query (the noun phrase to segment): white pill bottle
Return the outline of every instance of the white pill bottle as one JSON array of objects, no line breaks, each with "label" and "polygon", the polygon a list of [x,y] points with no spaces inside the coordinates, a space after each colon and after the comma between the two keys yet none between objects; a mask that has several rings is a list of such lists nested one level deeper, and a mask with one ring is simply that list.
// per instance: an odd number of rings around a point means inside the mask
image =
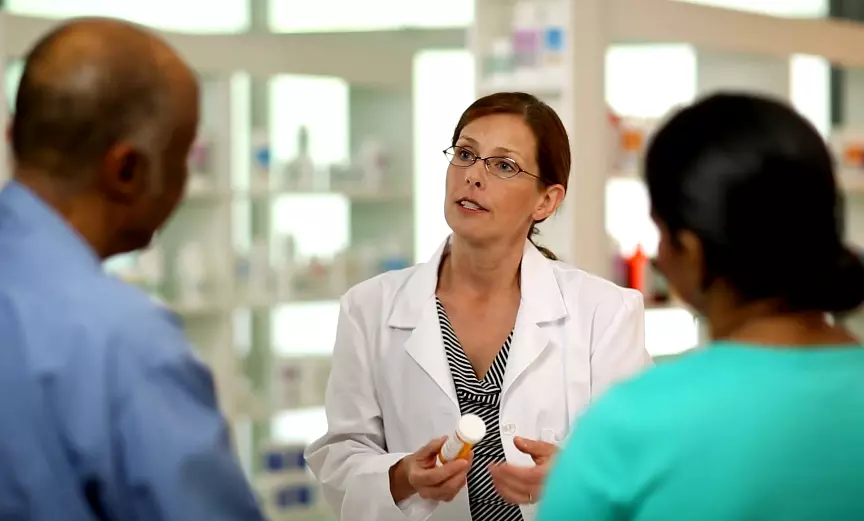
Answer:
[{"label": "white pill bottle", "polygon": [[479,416],[472,414],[467,414],[461,417],[456,427],[455,432],[450,435],[440,450],[438,456],[438,465],[442,465],[448,462],[460,459],[467,459],[475,445],[482,441],[486,433],[486,426],[483,420]]}]

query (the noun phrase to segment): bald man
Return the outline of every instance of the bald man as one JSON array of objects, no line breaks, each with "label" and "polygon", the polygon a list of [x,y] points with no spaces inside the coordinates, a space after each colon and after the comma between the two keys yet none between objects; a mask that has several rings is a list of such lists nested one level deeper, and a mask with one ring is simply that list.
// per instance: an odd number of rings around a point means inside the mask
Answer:
[{"label": "bald man", "polygon": [[177,205],[186,184],[188,155],[198,124],[199,91],[195,76],[167,44],[137,26],[110,20],[92,19],[67,22],[40,41],[28,55],[16,101],[11,133],[15,178],[0,191],[0,518],[4,521],[163,521],[258,521],[262,518],[250,488],[232,454],[226,424],[218,410],[210,372],[195,358],[176,318],[141,292],[103,274],[101,262],[110,256],[146,247]]}]

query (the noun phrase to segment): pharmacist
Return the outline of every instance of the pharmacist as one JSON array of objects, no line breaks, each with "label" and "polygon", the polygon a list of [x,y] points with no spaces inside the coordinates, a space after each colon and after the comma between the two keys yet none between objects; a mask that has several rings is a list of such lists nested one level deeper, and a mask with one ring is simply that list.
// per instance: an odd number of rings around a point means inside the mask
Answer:
[{"label": "pharmacist", "polygon": [[[644,312],[642,296],[556,260],[551,252],[534,244],[535,225],[553,214],[564,198],[570,170],[569,139],[554,110],[527,93],[500,93],[480,99],[463,113],[447,150],[445,217],[453,233],[427,263],[378,276],[351,289],[342,299],[332,370],[326,397],[328,433],[308,448],[307,461],[323,487],[325,497],[341,521],[531,521],[549,463],[583,409],[614,382],[638,372],[651,363],[644,347]],[[468,457],[436,466],[440,446],[466,413],[481,417],[487,432]]]}]

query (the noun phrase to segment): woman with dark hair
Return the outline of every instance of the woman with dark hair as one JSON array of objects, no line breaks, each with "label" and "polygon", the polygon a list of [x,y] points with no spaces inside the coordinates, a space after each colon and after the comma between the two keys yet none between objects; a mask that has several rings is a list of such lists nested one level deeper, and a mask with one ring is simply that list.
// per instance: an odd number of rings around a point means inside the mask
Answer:
[{"label": "woman with dark hair", "polygon": [[658,367],[611,390],[582,417],[552,474],[541,510],[540,520],[738,521],[742,520],[855,521],[864,520],[864,353],[858,340],[831,319],[831,314],[851,311],[864,303],[864,265],[843,243],[838,189],[828,148],[813,126],[783,103],[752,95],[720,94],[709,97],[675,115],[652,139],[644,163],[654,219],[660,231],[658,264],[680,296],[706,319],[713,339],[710,346]]},{"label": "woman with dark hair", "polygon": [[[630,376],[651,362],[644,348],[643,304],[640,293],[624,289],[556,260],[552,253],[533,244],[535,225],[552,215],[565,196],[570,170],[570,148],[566,131],[552,108],[524,93],[499,93],[477,100],[461,117],[445,154],[448,160],[444,214],[453,233],[427,263],[378,276],[353,288],[343,297],[326,403],[328,433],[307,450],[307,461],[321,483],[325,497],[342,521],[508,521],[533,519],[534,503],[557,445],[586,405],[616,380]],[[437,452],[465,413],[481,416],[487,433],[468,458],[436,466]]]}]

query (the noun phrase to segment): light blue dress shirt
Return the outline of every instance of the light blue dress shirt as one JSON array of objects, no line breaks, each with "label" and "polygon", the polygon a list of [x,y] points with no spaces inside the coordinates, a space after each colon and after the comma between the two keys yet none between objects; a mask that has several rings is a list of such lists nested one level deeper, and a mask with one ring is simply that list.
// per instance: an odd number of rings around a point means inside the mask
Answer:
[{"label": "light blue dress shirt", "polygon": [[24,186],[12,181],[0,191],[0,519],[7,521],[195,521],[262,520],[256,500],[232,452],[226,423],[218,411],[211,374],[192,352],[176,317],[139,290],[106,275],[92,249],[53,211]]}]

